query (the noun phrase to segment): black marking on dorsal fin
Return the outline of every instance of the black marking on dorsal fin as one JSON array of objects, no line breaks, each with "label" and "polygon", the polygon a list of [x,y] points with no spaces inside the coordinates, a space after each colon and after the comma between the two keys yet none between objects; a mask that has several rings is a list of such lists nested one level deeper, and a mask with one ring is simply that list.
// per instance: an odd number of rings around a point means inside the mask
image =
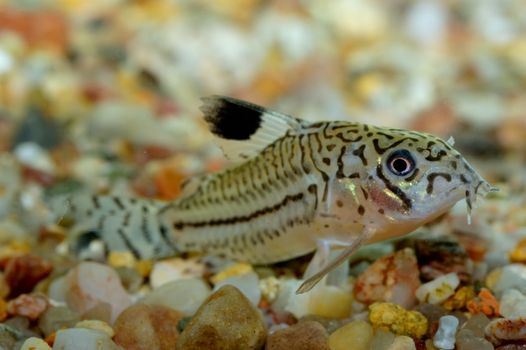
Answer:
[{"label": "black marking on dorsal fin", "polygon": [[216,96],[203,98],[204,104],[201,108],[211,131],[216,137],[216,142],[221,148],[228,159],[235,161],[244,161],[255,156],[267,146],[284,136],[298,131],[309,124],[302,120],[258,106],[254,104],[228,97]]},{"label": "black marking on dorsal fin", "polygon": [[215,96],[202,98],[204,104],[201,109],[205,116],[205,121],[207,122],[212,133],[217,136],[225,139],[234,140],[248,140],[260,127],[262,120],[262,116],[265,112],[264,108],[251,103],[229,97]]}]

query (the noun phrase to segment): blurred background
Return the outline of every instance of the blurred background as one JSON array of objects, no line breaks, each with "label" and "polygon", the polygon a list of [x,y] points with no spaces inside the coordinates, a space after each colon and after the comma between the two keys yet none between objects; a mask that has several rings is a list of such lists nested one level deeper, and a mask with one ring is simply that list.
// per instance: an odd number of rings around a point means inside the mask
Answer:
[{"label": "blurred background", "polygon": [[206,129],[199,109],[200,97],[212,94],[228,95],[252,101],[307,120],[341,119],[428,131],[445,137],[454,136],[458,145],[491,181],[505,181],[523,189],[525,181],[526,127],[526,2],[519,0],[416,1],[325,0],[194,0],[0,0],[0,169],[4,192],[16,182],[25,185],[26,205],[46,191],[69,191],[84,187],[100,192],[114,192],[166,199],[177,198],[180,182],[189,175],[220,169],[225,161]]}]

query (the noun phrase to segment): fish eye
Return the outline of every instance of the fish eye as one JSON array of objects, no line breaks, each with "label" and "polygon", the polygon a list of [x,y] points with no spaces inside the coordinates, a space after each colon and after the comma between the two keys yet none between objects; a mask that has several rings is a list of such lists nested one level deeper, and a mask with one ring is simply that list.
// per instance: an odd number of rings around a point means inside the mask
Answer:
[{"label": "fish eye", "polygon": [[407,175],[412,172],[415,168],[416,164],[414,159],[410,152],[406,150],[402,149],[403,150],[396,150],[388,157],[387,162],[387,167],[390,172],[397,176],[403,176]]}]

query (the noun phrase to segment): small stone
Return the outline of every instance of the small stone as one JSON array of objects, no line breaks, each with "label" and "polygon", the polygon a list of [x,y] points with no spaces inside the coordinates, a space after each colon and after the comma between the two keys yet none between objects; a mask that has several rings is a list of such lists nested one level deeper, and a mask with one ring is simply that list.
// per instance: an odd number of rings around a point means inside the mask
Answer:
[{"label": "small stone", "polygon": [[106,333],[111,339],[114,335],[114,331],[110,325],[109,325],[105,322],[98,320],[85,320],[78,322],[75,326],[75,328],[83,328],[101,331],[101,332]]},{"label": "small stone", "polygon": [[462,327],[462,330],[470,330],[475,337],[483,338],[485,334],[485,329],[489,323],[490,322],[489,318],[485,315],[481,313],[473,315],[471,318],[470,317],[467,321]]},{"label": "small stone", "polygon": [[409,308],[413,306],[415,302],[415,292],[420,285],[420,281],[419,277],[420,273],[414,253],[411,248],[406,248],[381,258],[377,260],[362,273],[358,277],[354,286],[354,295],[358,301],[368,304],[379,301],[384,302],[390,302],[398,304],[405,308]]},{"label": "small stone", "polygon": [[510,264],[492,271],[486,278],[486,285],[494,292],[497,297],[500,297],[506,290],[513,289],[518,289],[521,293],[526,294],[526,265],[520,264]]},{"label": "small stone", "polygon": [[499,316],[500,306],[498,302],[488,289],[482,288],[477,297],[477,298],[471,300],[466,304],[468,311],[474,314],[483,313],[488,316]]},{"label": "small stone", "polygon": [[140,304],[135,304],[124,310],[115,322],[114,326],[115,334],[114,341],[119,345],[126,349],[146,350],[153,349],[158,349],[163,350],[174,349],[179,333],[177,329],[178,322],[184,317],[181,313],[164,306]]},{"label": "small stone", "polygon": [[511,289],[505,291],[501,299],[500,304],[500,312],[503,317],[508,318],[526,318],[526,296],[519,291],[515,289]]},{"label": "small stone", "polygon": [[5,278],[5,276],[3,272],[0,272],[0,299],[5,298],[10,294],[10,288]]},{"label": "small stone", "polygon": [[420,304],[415,307],[414,310],[420,312],[425,316],[428,321],[428,334],[431,338],[438,328],[438,324],[441,317],[447,314],[447,310],[439,305],[431,304],[423,303],[425,304]]},{"label": "small stone", "polygon": [[139,260],[135,265],[135,267],[134,267],[139,274],[144,278],[149,276],[150,275],[153,268],[153,262],[150,260]]},{"label": "small stone", "polygon": [[273,276],[272,276],[261,279],[259,283],[259,288],[261,292],[263,298],[267,300],[270,303],[274,302],[278,296],[280,283],[278,279]]},{"label": "small stone", "polygon": [[328,341],[328,333],[320,323],[313,321],[303,321],[284,329],[279,330],[269,335],[266,344],[266,350],[288,350],[292,349],[297,350],[329,350]]},{"label": "small stone", "polygon": [[9,331],[16,335],[17,339],[19,340],[35,335],[30,329],[31,324],[30,320],[26,317],[22,316],[15,316],[6,320],[3,324],[9,327]]},{"label": "small stone", "polygon": [[211,295],[197,311],[195,315],[178,338],[176,349],[188,350],[207,349],[211,350],[220,349],[259,349],[263,346],[266,336],[266,327],[260,313],[241,292],[232,286],[226,285]]},{"label": "small stone", "polygon": [[514,319],[499,318],[491,321],[485,329],[485,334],[487,339],[496,346],[508,341],[526,341],[526,319],[522,318]]},{"label": "small stone", "polygon": [[100,331],[83,328],[71,328],[69,329],[61,330],[56,333],[53,349],[68,350],[91,350],[95,349],[100,350],[118,350],[121,348],[116,345],[106,333]]},{"label": "small stone", "polygon": [[149,304],[154,304],[169,307],[182,313],[186,316],[190,316],[193,315],[211,293],[210,287],[201,279],[181,279],[183,280],[172,281],[148,293],[141,301],[142,303]]},{"label": "small stone", "polygon": [[440,318],[439,327],[433,339],[433,343],[435,347],[442,349],[450,350],[455,348],[455,338],[456,332],[459,322],[457,318],[453,316],[448,315]]},{"label": "small stone", "polygon": [[62,328],[70,328],[74,326],[80,319],[80,315],[67,307],[63,306],[51,306],[42,314],[38,321],[38,326],[42,332],[46,337]]},{"label": "small stone", "polygon": [[48,288],[48,298],[56,302],[61,302],[65,303],[66,301],[66,276],[61,276],[51,281]]},{"label": "small stone", "polygon": [[200,278],[204,275],[205,265],[193,259],[187,259],[175,258],[161,261],[154,264],[150,276],[150,285],[155,289],[167,283],[183,279],[194,278]]},{"label": "small stone", "polygon": [[413,339],[407,336],[396,336],[391,346],[386,349],[389,350],[416,350],[416,348],[415,343]]},{"label": "small stone", "polygon": [[370,349],[379,350],[388,350],[393,343],[394,341],[396,336],[392,333],[381,329],[376,329],[374,333],[374,336],[371,343]]},{"label": "small stone", "polygon": [[31,337],[24,341],[24,342],[20,350],[51,350],[52,348],[42,339],[34,337]]},{"label": "small stone", "polygon": [[456,338],[456,342],[457,350],[493,350],[494,348],[492,344],[483,337],[478,337],[471,331],[467,329],[461,329],[457,334]]},{"label": "small stone", "polygon": [[445,301],[442,305],[444,308],[450,311],[463,309],[467,304],[467,302],[475,297],[475,292],[473,286],[463,286],[456,291],[455,294]]},{"label": "small stone", "polygon": [[373,335],[373,329],[369,323],[361,320],[356,320],[338,329],[329,336],[328,342],[330,350],[348,350],[352,344],[352,350],[369,350]]},{"label": "small stone", "polygon": [[131,299],[124,289],[116,272],[108,266],[93,262],[83,262],[69,272],[66,281],[66,298],[68,306],[82,314],[93,308],[100,303],[108,303],[111,307],[111,322],[113,322],[122,311],[131,304]]},{"label": "small stone", "polygon": [[392,332],[398,335],[406,335],[417,338],[421,338],[426,333],[428,325],[428,321],[420,312],[414,311],[409,311],[404,309],[398,305],[390,303],[375,303],[369,306],[370,313],[369,315],[369,319],[373,327],[388,329]]},{"label": "small stone", "polygon": [[227,278],[238,276],[248,273],[253,271],[252,265],[248,264],[240,263],[237,263],[230,265],[220,272],[213,276],[210,279],[213,284],[216,284]]},{"label": "small stone", "polygon": [[240,275],[229,277],[220,281],[215,285],[214,290],[217,290],[223,286],[228,284],[236,287],[250,300],[253,305],[257,306],[261,298],[261,292],[259,288],[259,279],[256,273],[251,272]]},{"label": "small stone", "polygon": [[433,304],[437,304],[443,302],[455,293],[455,290],[458,286],[460,282],[457,273],[449,273],[449,274],[441,276],[431,281],[420,286],[416,291],[416,296],[419,301]]},{"label": "small stone", "polygon": [[331,334],[338,329],[349,323],[354,321],[348,318],[344,319],[334,319],[322,317],[314,315],[309,315],[307,316],[303,317],[298,321],[301,322],[314,321],[321,324],[324,327],[328,334]]},{"label": "small stone", "polygon": [[4,324],[0,324],[0,349],[11,349],[15,348],[15,343],[16,345],[17,340],[23,337],[23,334],[17,330],[9,326]]},{"label": "small stone", "polygon": [[525,263],[526,261],[526,239],[523,239],[519,241],[515,247],[509,254],[510,261],[516,263]]},{"label": "small stone", "polygon": [[433,280],[443,275],[451,273],[456,273],[460,280],[467,281],[469,277],[467,266],[468,255],[462,246],[457,242],[449,240],[439,239],[413,239],[406,243],[414,247],[415,252],[421,272],[423,280],[428,281]]},{"label": "small stone", "polygon": [[16,299],[10,300],[7,304],[7,310],[10,315],[21,316],[26,317],[31,320],[36,320],[47,308],[49,304],[46,296],[39,294],[21,294]]},{"label": "small stone", "polygon": [[0,322],[2,322],[6,319],[8,315],[7,306],[7,302],[3,299],[0,298]]},{"label": "small stone", "polygon": [[112,267],[114,268],[123,267],[133,268],[134,267],[136,263],[136,259],[135,258],[131,252],[119,251],[111,251],[108,257],[108,264]]},{"label": "small stone", "polygon": [[50,274],[53,268],[50,262],[38,256],[25,255],[10,258],[7,260],[4,271],[6,281],[11,291],[11,297],[17,296],[23,293],[30,293],[39,282]]},{"label": "small stone", "polygon": [[112,323],[112,307],[109,303],[105,302],[100,302],[80,315],[82,320],[98,320],[103,321],[107,323]]},{"label": "small stone", "polygon": [[[299,285],[299,281],[289,296],[285,310],[292,313],[297,319],[307,315],[314,315],[328,318],[341,319],[350,316],[352,305],[352,295],[347,291],[339,287],[328,285],[319,285],[308,293],[297,295],[295,291]],[[282,287],[282,292],[285,290]]]},{"label": "small stone", "polygon": [[135,269],[127,267],[117,267],[116,271],[124,287],[129,293],[133,293],[138,291],[141,286],[143,281],[143,277]]}]

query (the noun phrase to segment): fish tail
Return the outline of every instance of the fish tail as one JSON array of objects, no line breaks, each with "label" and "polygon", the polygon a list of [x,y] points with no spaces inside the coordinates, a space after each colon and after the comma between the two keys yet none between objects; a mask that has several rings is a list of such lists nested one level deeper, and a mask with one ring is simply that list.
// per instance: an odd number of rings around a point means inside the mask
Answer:
[{"label": "fish tail", "polygon": [[155,259],[175,255],[178,251],[167,231],[161,226],[158,216],[158,211],[166,203],[158,201],[130,197],[106,195],[97,195],[86,193],[75,193],[73,194],[54,196],[48,202],[55,221],[60,222],[74,221],[72,234],[68,239],[68,247],[79,256],[89,257],[88,251],[94,240],[104,243],[105,253],[111,251],[127,251],[131,253],[138,259]]}]

